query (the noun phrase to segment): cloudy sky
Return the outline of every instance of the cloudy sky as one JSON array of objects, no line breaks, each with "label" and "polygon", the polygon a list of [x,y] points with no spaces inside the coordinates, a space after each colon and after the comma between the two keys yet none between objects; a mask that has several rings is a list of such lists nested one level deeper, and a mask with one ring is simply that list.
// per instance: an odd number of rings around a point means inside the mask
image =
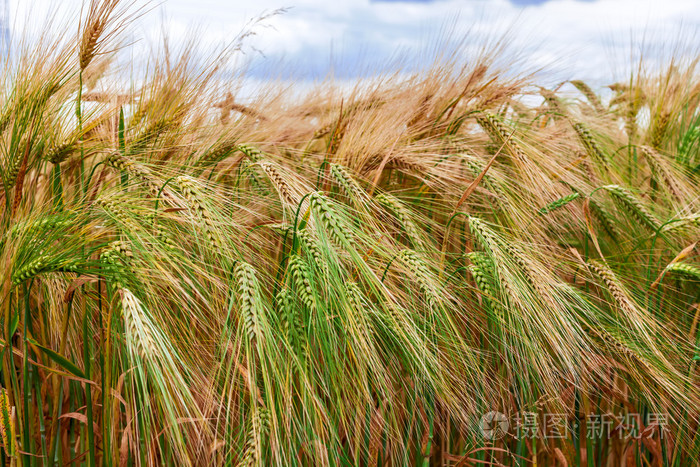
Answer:
[{"label": "cloudy sky", "polygon": [[[522,66],[529,69],[544,68],[557,77],[606,80],[625,71],[618,64],[629,63],[630,54],[644,53],[653,56],[672,46],[681,34],[687,43],[697,43],[700,30],[700,0],[253,0],[169,0],[150,2],[136,0],[136,4],[149,4],[150,11],[141,17],[133,34],[151,42],[164,27],[176,41],[196,29],[197,42],[214,44],[233,39],[252,18],[286,7],[286,12],[273,16],[256,28],[257,34],[247,41],[246,55],[250,64],[249,75],[261,79],[271,76],[291,75],[299,79],[320,79],[330,74],[345,79],[391,69],[399,57],[409,67],[425,62],[440,41],[455,46],[460,38],[468,37],[460,49],[467,60],[486,40],[510,31],[511,51],[522,50]],[[74,19],[80,10],[81,0],[8,0],[12,25],[17,28],[29,8],[40,11],[55,11]]]}]

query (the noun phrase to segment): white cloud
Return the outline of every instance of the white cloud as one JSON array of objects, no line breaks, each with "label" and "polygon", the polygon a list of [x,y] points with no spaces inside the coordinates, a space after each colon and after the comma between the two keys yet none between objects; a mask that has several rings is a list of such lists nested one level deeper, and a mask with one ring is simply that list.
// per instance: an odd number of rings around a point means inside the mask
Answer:
[{"label": "white cloud", "polygon": [[[678,35],[679,25],[684,24],[686,32],[697,33],[700,26],[700,10],[696,0],[601,0],[595,1],[555,0],[522,9],[505,0],[448,0],[425,3],[372,3],[368,0],[260,0],[253,2],[229,0],[166,0],[141,19],[136,33],[152,38],[161,28],[161,10],[165,12],[172,38],[183,37],[188,29],[199,25],[198,41],[204,44],[231,40],[252,17],[283,7],[293,7],[286,13],[269,19],[249,44],[263,51],[267,59],[256,58],[253,70],[260,77],[276,68],[281,57],[302,73],[306,69],[322,74],[330,67],[332,54],[336,70],[345,76],[353,74],[362,61],[381,64],[399,47],[408,48],[417,53],[426,49],[429,42],[437,39],[446,25],[453,21],[455,38],[471,29],[476,36],[502,33],[515,22],[514,47],[528,49],[531,57],[525,62],[532,67],[546,67],[553,75],[600,80],[611,76],[614,64],[628,57],[632,38],[639,42],[643,37],[652,50]],[[32,7],[36,12],[55,8],[68,18],[76,18],[81,0],[32,0]],[[12,16],[21,18],[28,8],[26,0],[10,0]]]}]

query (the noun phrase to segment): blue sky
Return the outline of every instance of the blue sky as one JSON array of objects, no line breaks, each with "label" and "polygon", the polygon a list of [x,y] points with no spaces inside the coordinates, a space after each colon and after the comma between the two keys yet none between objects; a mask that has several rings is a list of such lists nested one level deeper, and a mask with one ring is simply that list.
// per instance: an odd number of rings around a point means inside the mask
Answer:
[{"label": "blue sky", "polygon": [[[681,29],[699,44],[697,34],[700,30],[700,8],[698,0],[343,0],[166,0],[148,3],[153,9],[140,19],[133,39],[146,38],[139,43],[156,43],[164,27],[175,42],[197,28],[197,41],[201,44],[216,44],[233,38],[252,17],[288,6],[288,11],[270,18],[247,43],[245,58],[249,65],[248,74],[256,79],[291,75],[299,79],[319,79],[331,73],[336,77],[344,79],[392,69],[398,56],[410,67],[423,63],[433,54],[430,49],[441,37],[453,46],[468,33],[469,38],[459,52],[466,60],[474,56],[485,40],[510,31],[511,50],[524,50],[521,66],[527,69],[546,68],[554,78],[577,78],[602,80],[622,71],[614,66],[629,59],[631,42],[635,44],[633,53],[639,53],[639,44],[643,43],[652,56],[678,36]],[[36,11],[46,11],[53,8],[73,21],[80,6],[81,0],[9,0],[13,19],[17,25],[31,4]],[[135,0],[140,6],[149,2]]]}]

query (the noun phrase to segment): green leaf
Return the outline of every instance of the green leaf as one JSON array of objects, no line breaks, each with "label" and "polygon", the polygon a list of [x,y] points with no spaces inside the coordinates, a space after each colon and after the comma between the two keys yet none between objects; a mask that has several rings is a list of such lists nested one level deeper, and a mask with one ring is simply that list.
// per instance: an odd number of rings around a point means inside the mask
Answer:
[{"label": "green leaf", "polygon": [[19,313],[15,313],[12,319],[11,324],[11,331],[10,335],[14,335],[18,327],[19,321]]},{"label": "green leaf", "polygon": [[30,343],[37,347],[62,368],[73,375],[82,378],[86,377],[83,371],[74,363],[65,357],[54,351],[40,344],[32,338],[26,338]]}]

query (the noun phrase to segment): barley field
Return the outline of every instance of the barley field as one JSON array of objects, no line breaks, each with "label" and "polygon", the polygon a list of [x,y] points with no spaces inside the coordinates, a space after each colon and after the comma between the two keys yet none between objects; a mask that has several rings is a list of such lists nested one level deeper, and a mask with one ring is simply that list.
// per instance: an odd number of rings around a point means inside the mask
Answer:
[{"label": "barley field", "polygon": [[637,63],[627,80],[602,88],[575,79],[552,88],[498,65],[499,46],[465,63],[442,58],[417,73],[378,76],[342,90],[329,79],[306,92],[272,84],[243,103],[225,92],[220,72],[226,53],[197,64],[189,48],[175,53],[161,46],[146,68],[116,74],[115,51],[126,48],[120,35],[129,28],[133,8],[117,0],[94,0],[86,6],[78,33],[47,28],[39,40],[18,42],[2,62],[0,97],[0,230],[1,462],[5,465],[152,465],[691,466],[700,463],[699,409],[700,313],[700,55],[670,57],[662,67]]}]

